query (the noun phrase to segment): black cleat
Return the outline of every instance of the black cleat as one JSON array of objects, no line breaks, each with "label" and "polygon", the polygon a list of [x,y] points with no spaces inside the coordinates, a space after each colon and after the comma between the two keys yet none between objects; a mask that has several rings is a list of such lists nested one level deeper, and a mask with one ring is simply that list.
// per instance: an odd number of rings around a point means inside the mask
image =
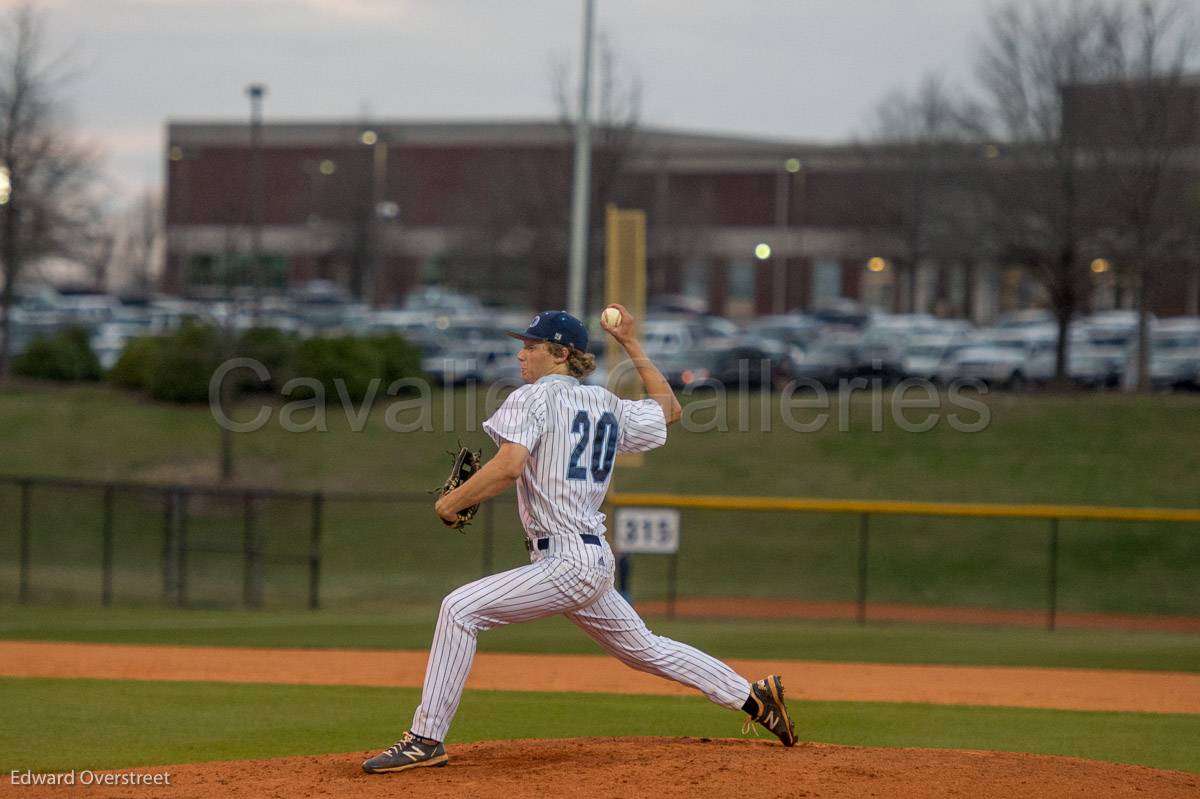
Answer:
[{"label": "black cleat", "polygon": [[756,707],[756,712],[752,714],[743,727],[743,734],[751,730],[753,723],[758,723],[778,737],[785,747],[795,746],[796,740],[793,723],[785,705],[783,685],[780,676],[772,675],[751,684],[750,697]]},{"label": "black cleat", "polygon": [[442,742],[431,742],[415,735],[410,731],[405,733],[401,740],[383,752],[363,762],[362,767],[366,773],[385,773],[396,772],[419,767],[439,767],[447,765],[448,759]]}]

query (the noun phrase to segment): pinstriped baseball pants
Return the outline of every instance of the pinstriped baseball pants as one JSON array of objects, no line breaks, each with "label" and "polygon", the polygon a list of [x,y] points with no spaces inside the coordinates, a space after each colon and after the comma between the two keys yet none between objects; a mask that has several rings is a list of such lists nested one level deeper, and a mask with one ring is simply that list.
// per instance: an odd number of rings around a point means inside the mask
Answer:
[{"label": "pinstriped baseball pants", "polygon": [[612,655],[634,669],[670,679],[703,692],[712,702],[730,709],[740,710],[749,696],[749,682],[725,664],[695,648],[661,636],[654,635],[629,603],[613,588],[614,558],[606,542],[600,546],[585,544],[576,536],[555,536],[550,551],[532,553],[531,564],[480,579],[454,590],[442,603],[426,669],[421,702],[414,715],[411,731],[418,735],[444,741],[459,703],[474,658],[478,633],[498,626],[563,614]]}]

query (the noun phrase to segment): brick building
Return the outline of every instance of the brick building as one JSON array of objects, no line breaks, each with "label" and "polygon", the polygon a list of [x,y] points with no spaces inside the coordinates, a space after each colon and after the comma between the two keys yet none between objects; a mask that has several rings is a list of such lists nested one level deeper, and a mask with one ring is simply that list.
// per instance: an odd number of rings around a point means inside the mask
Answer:
[{"label": "brick building", "polygon": [[[196,295],[217,294],[255,282],[277,289],[318,278],[333,280],[381,307],[397,303],[420,282],[441,282],[493,302],[544,308],[564,303],[572,147],[571,130],[555,123],[270,123],[263,126],[261,148],[250,147],[250,125],[176,122],[168,125],[167,254],[163,290]],[[603,210],[606,203],[645,209],[648,221],[648,284],[651,294],[685,294],[705,301],[712,311],[738,317],[809,307],[842,296],[891,310],[922,310],[988,321],[1000,312],[1037,302],[1038,284],[1025,270],[1002,265],[979,231],[941,230],[952,246],[906,270],[894,258],[902,248],[897,206],[896,159],[886,148],[812,144],[654,130],[627,132],[600,129],[595,136],[589,305],[601,303]],[[973,145],[949,151],[937,178],[951,185],[957,173],[996,153]],[[1118,303],[1121,298],[1098,283],[1099,305]],[[1171,295],[1178,300],[1200,291],[1194,286]],[[770,257],[756,258],[758,244],[770,245]]]}]

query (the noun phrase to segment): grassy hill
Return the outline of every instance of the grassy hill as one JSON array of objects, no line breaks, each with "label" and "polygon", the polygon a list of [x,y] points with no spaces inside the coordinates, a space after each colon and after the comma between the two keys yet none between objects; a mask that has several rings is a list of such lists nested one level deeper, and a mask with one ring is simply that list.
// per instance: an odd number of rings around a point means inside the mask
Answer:
[{"label": "grassy hill", "polygon": [[[684,397],[691,429],[676,426],[666,447],[647,456],[643,466],[618,470],[620,490],[833,497],[1190,507],[1200,504],[1200,399],[1192,395],[1042,394],[985,396],[987,423],[977,433],[955,430],[947,416],[978,423],[981,408],[954,407],[942,396],[939,421],[926,433],[903,430],[886,396],[857,393],[841,408],[793,410],[790,428],[778,397],[753,396],[714,404],[709,396]],[[6,386],[0,396],[0,449],[5,473],[182,483],[216,482],[220,435],[209,408],[155,404],[104,386],[65,387],[27,383]],[[280,424],[282,402],[267,403],[271,420],[259,431],[234,435],[238,484],[324,490],[420,491],[441,482],[448,459],[442,454],[459,440],[492,451],[479,425],[496,399],[482,394],[432,392],[422,426],[417,400],[386,397],[372,409],[359,433],[336,404],[325,411],[324,431],[290,432]],[[1045,522],[877,518],[872,523],[871,596],[876,600],[1037,607],[1045,599]],[[850,599],[857,566],[856,519],[844,516],[691,511],[684,514],[684,548],[678,562],[682,594]],[[326,597],[335,604],[380,601],[403,593],[431,598],[484,568],[479,524],[466,537],[444,532],[425,503],[373,504],[346,502],[327,505],[324,536]],[[1200,538],[1184,525],[1073,523],[1062,524],[1062,608],[1200,614],[1200,600],[1192,589],[1200,575]],[[44,599],[74,601],[94,595],[99,497],[93,492],[42,492],[35,498],[34,563]],[[117,505],[117,598],[155,598],[161,546],[161,506],[152,499],[120,496]],[[269,551],[293,555],[307,548],[307,505],[278,501],[262,511],[258,531]],[[240,537],[241,506],[210,501],[194,505],[192,537],[236,545]],[[17,495],[14,487],[0,488],[0,597],[15,591]],[[239,589],[238,561],[216,555],[191,562],[216,603]],[[496,507],[495,568],[520,563],[519,532],[510,502]],[[636,563],[640,596],[658,596],[664,591],[665,560],[646,557]],[[302,594],[302,569],[282,566],[267,573],[281,600]],[[794,422],[812,422],[820,412],[830,414],[822,430],[801,433]],[[263,401],[241,404],[234,417],[250,420]],[[293,408],[292,423],[313,422],[313,410]],[[918,420],[929,411],[908,410],[907,419]],[[425,429],[397,433],[398,423]]]}]

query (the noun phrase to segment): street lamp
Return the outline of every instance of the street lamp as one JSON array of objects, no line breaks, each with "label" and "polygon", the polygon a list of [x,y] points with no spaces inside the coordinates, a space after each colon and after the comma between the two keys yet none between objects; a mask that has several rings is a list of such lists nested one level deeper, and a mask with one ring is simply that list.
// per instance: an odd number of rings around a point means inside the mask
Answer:
[{"label": "street lamp", "polygon": [[755,257],[764,262],[770,258],[772,251],[770,245],[764,242],[765,243],[758,243],[754,249]]}]

